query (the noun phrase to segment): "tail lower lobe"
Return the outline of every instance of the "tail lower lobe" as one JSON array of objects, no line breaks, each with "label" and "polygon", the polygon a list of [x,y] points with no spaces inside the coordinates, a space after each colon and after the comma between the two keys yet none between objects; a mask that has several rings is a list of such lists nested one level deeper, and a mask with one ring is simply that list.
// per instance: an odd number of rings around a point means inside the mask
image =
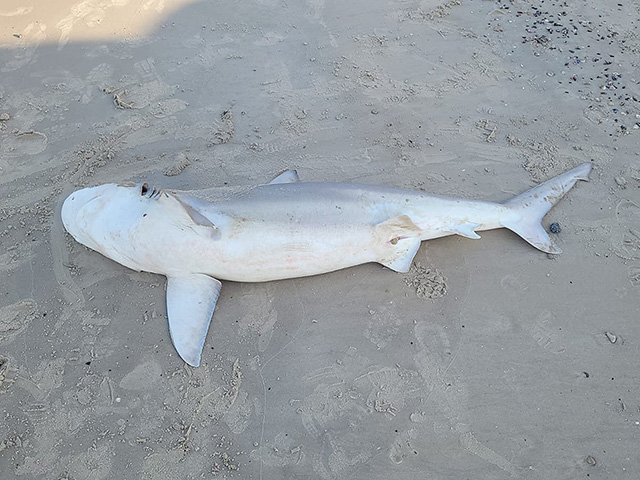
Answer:
[{"label": "tail lower lobe", "polygon": [[510,217],[501,223],[503,227],[510,229],[536,248],[546,253],[557,254],[561,253],[560,249],[553,245],[549,236],[541,224],[542,219],[561,198],[573,187],[578,180],[587,180],[592,167],[591,163],[584,163],[529,190],[503,203],[512,209],[516,215]]}]

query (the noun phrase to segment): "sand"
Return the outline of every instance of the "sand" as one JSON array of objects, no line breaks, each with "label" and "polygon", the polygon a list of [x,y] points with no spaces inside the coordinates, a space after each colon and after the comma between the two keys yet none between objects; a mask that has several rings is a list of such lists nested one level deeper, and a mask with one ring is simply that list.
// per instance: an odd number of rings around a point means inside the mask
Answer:
[{"label": "sand", "polygon": [[[640,377],[637,369],[640,350],[640,48],[638,2],[559,1],[407,0],[193,2],[153,0],[4,0],[0,14],[0,479],[51,479],[491,479],[640,478]],[[544,220],[561,226],[553,238],[564,254],[550,258],[507,231],[484,232],[480,241],[453,236],[422,244],[412,271],[404,276],[373,264],[310,278],[259,284],[225,282],[199,368],[186,367],[172,348],[167,328],[163,277],[133,272],[77,244],[64,231],[58,214],[63,199],[76,188],[114,181],[143,180],[168,189],[242,188],[266,182],[283,169],[296,168],[303,180],[356,182],[418,189],[441,194],[501,201],[581,162],[593,162],[592,182],[579,184]]]}]

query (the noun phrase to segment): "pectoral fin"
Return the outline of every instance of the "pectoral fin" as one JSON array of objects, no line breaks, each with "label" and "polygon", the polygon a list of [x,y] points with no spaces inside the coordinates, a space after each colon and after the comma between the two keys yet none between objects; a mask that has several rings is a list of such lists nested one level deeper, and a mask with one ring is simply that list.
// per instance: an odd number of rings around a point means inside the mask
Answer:
[{"label": "pectoral fin", "polygon": [[408,272],[414,257],[420,247],[421,239],[420,240],[421,230],[407,215],[401,215],[385,221],[375,226],[374,236],[382,249],[382,256],[377,262],[397,272],[404,273]]},{"label": "pectoral fin", "polygon": [[220,238],[220,232],[216,225],[214,224],[195,207],[184,201],[175,193],[167,191],[163,191],[160,199],[166,206],[177,214],[176,218],[178,222],[187,227],[210,239],[216,240]]},{"label": "pectoral fin", "polygon": [[208,329],[216,304],[222,284],[217,279],[201,274],[191,274],[183,276],[173,276],[168,278],[167,287],[167,310],[170,332],[173,343],[178,353],[183,360],[190,365],[196,367],[200,365],[201,355]]},{"label": "pectoral fin", "polygon": [[272,180],[268,183],[271,185],[276,184],[295,183],[299,181],[298,175],[296,170],[286,170],[278,175]]}]

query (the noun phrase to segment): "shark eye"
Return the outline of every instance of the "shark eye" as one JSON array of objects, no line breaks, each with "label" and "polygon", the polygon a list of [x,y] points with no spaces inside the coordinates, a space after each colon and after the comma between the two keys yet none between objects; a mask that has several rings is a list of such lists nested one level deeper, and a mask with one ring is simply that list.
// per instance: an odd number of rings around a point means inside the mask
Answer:
[{"label": "shark eye", "polygon": [[141,195],[144,196],[148,193],[149,189],[149,185],[147,183],[143,183],[142,187],[141,188]]}]

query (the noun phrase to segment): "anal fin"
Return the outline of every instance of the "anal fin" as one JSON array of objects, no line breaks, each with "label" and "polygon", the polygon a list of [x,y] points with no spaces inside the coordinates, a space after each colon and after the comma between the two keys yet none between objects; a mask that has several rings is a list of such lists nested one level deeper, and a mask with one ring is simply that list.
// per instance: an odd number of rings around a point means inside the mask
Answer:
[{"label": "anal fin", "polygon": [[382,249],[381,257],[378,260],[379,263],[399,273],[405,273],[409,271],[412,261],[420,246],[421,240],[421,229],[406,215],[401,215],[385,221],[375,226],[375,234],[376,241]]},{"label": "anal fin", "polygon": [[453,233],[467,238],[474,239],[480,239],[481,237],[475,231],[476,228],[480,227],[480,225],[475,223],[470,222],[466,222],[466,223],[449,226],[449,230]]},{"label": "anal fin", "polygon": [[168,277],[167,288],[167,310],[170,332],[173,343],[178,353],[183,360],[190,365],[196,367],[200,365],[201,355],[207,333],[217,301],[222,284],[217,279],[201,274],[190,274],[182,276],[174,276]]}]

